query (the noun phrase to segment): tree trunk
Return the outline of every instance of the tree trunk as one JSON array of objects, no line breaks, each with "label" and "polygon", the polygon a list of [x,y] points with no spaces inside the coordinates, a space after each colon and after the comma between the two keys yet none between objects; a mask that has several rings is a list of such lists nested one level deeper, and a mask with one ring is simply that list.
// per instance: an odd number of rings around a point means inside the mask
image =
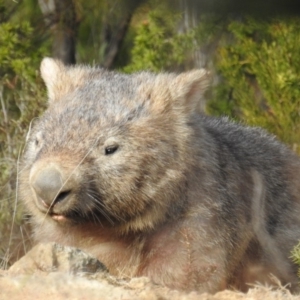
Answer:
[{"label": "tree trunk", "polygon": [[[125,1],[119,1],[117,7],[114,8],[117,9],[119,13],[117,15],[113,10],[109,13],[105,15],[103,21],[102,42],[105,46],[104,57],[101,65],[106,68],[110,69],[113,68],[116,61],[121,48],[123,42],[127,33],[131,20],[134,13],[138,7],[148,0],[129,0]],[[111,5],[115,5],[113,2]]]},{"label": "tree trunk", "polygon": [[39,0],[39,5],[44,16],[46,25],[50,27],[53,37],[52,51],[53,57],[57,58],[64,62],[67,65],[76,63],[76,40],[78,24],[78,21],[76,17],[76,13],[74,4],[72,0]]},{"label": "tree trunk", "polygon": [[126,35],[130,22],[131,21],[132,13],[128,13],[120,22],[116,29],[112,30],[111,26],[109,24],[105,24],[104,29],[104,33],[103,33],[106,46],[104,56],[104,60],[102,66],[109,69],[112,68],[121,47],[123,41]]}]

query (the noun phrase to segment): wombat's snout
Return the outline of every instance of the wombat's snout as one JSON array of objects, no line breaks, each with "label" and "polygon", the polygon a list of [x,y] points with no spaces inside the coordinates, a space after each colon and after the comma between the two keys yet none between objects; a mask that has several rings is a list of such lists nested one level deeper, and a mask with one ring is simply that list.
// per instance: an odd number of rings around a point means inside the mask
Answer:
[{"label": "wombat's snout", "polygon": [[32,175],[30,181],[31,186],[36,196],[38,203],[43,205],[46,208],[54,207],[57,204],[61,202],[67,202],[72,192],[72,180],[70,181],[66,180],[64,175],[62,171],[58,167],[54,165],[50,165],[41,169],[37,169]]}]

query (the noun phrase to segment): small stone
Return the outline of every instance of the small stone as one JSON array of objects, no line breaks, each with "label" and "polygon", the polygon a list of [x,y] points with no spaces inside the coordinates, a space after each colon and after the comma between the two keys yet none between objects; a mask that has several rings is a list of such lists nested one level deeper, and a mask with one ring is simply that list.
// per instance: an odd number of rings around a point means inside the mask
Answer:
[{"label": "small stone", "polygon": [[49,243],[47,244],[38,244],[33,248],[23,257],[10,267],[9,272],[31,274],[37,272],[64,272],[72,274],[85,273],[92,274],[98,272],[108,272],[107,268],[99,261],[95,258],[84,252],[76,248],[64,246],[54,243]]}]

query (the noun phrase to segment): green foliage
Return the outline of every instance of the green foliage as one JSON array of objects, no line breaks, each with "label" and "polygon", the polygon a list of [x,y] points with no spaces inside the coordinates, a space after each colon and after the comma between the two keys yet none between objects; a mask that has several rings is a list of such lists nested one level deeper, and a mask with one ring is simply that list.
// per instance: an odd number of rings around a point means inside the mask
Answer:
[{"label": "green foliage", "polygon": [[227,35],[224,44],[219,48],[216,63],[217,68],[224,79],[216,90],[215,96],[208,109],[209,113],[220,114],[227,114],[234,118],[242,120],[249,124],[262,126],[279,137],[283,141],[291,146],[300,153],[300,84],[299,80],[300,68],[300,27],[299,19],[275,19],[267,21],[262,21],[251,19],[242,22],[233,20],[229,25],[228,29],[235,39],[229,40]]},{"label": "green foliage", "polygon": [[[31,99],[41,94],[38,90],[36,79],[38,65],[44,53],[41,47],[37,50],[30,42],[32,39],[33,30],[27,22],[18,24],[6,23],[0,23],[0,63],[1,67],[0,76],[0,83],[1,111],[3,118],[0,119],[1,132],[0,133],[0,151],[7,151],[10,145],[7,140],[7,135],[14,136],[20,129],[21,124],[25,129],[27,125],[21,122],[28,123],[28,117],[34,116],[38,109]],[[18,125],[15,129],[7,123],[8,121],[13,122]],[[16,156],[18,151],[11,148],[10,155]]]},{"label": "green foliage", "polygon": [[298,265],[298,276],[300,279],[300,243],[299,241],[298,245],[295,246],[291,254],[291,257],[294,263]]},{"label": "green foliage", "polygon": [[[0,74],[0,239],[2,243],[0,245],[0,255],[2,263],[0,259],[0,267],[6,265],[10,258],[19,255],[13,250],[20,241],[20,233],[22,221],[21,213],[16,202],[16,186],[18,169],[17,162],[23,147],[28,126],[31,120],[39,115],[44,106],[44,95],[41,80],[36,78],[38,74],[37,70],[41,57],[45,55],[45,51],[42,47],[36,48],[34,42],[34,31],[28,22],[18,22],[18,24],[11,22],[0,23],[0,63],[1,67]],[[7,249],[7,245],[9,245],[10,251],[6,253]]]},{"label": "green foliage", "polygon": [[131,63],[124,68],[124,72],[132,72],[146,69],[157,72],[163,69],[171,70],[183,65],[187,60],[189,55],[195,47],[194,41],[195,31],[191,30],[187,32],[178,33],[178,24],[181,16],[177,14],[167,13],[164,9],[158,8],[149,12],[148,17],[137,29],[136,35],[134,39],[134,45],[131,54]]},{"label": "green foliage", "polygon": [[[28,22],[23,22],[19,24],[13,24],[8,22],[0,24],[0,62],[1,68],[0,75],[1,77],[5,75],[10,76],[17,74],[27,79],[32,78],[35,73],[32,68],[28,67],[28,65],[32,64],[32,61],[36,60],[36,57],[40,57],[40,51],[33,51],[31,43],[32,29]],[[28,56],[25,54],[32,53],[32,55]]]}]

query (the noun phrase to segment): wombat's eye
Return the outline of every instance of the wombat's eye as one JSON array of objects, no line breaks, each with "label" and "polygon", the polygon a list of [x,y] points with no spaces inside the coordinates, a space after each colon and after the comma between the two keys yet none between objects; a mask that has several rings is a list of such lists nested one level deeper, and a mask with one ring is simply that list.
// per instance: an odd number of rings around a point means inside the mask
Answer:
[{"label": "wombat's eye", "polygon": [[112,146],[107,146],[105,149],[105,155],[109,155],[114,153],[118,148],[118,145],[110,145]]},{"label": "wombat's eye", "polygon": [[42,140],[42,136],[41,132],[38,132],[34,138],[33,142],[35,147],[39,147],[41,144]]}]

